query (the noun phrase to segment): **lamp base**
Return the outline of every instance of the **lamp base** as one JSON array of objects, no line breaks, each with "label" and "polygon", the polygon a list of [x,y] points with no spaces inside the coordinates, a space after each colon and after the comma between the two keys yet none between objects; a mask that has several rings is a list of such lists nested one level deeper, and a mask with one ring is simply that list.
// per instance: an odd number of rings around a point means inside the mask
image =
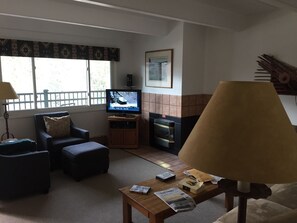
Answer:
[{"label": "lamp base", "polygon": [[266,198],[272,194],[271,190],[268,186],[264,184],[260,184],[252,183],[250,185],[250,191],[248,192],[242,192],[238,191],[237,186],[237,181],[230,180],[226,179],[223,179],[218,182],[218,187],[223,190],[226,194],[233,196],[239,196],[238,216],[237,223],[245,223],[246,221],[246,217],[247,199],[250,198],[258,199],[261,198]]},{"label": "lamp base", "polygon": [[14,138],[14,135],[10,133],[9,132],[8,123],[9,115],[7,111],[7,103],[3,103],[4,107],[4,112],[3,116],[5,120],[6,128],[6,132],[1,135],[1,141],[3,141],[5,136],[6,136],[6,139],[13,138]]}]

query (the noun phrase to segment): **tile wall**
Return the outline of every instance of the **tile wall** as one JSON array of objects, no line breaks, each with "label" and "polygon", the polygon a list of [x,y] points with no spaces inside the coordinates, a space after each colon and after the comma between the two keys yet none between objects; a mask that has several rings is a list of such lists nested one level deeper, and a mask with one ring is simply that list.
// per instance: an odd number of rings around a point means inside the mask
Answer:
[{"label": "tile wall", "polygon": [[211,95],[202,94],[192,95],[182,95],[184,96],[176,95],[159,94],[149,93],[142,93],[142,117],[140,129],[141,129],[140,134],[142,144],[149,144],[149,112],[160,114],[164,116],[169,116],[181,118],[186,117],[200,115],[208,102],[211,96]]}]

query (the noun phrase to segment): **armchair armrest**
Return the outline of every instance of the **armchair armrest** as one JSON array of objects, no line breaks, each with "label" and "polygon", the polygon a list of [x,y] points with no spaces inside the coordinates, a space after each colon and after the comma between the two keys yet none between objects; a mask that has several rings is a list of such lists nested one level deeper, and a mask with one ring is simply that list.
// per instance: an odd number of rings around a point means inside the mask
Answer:
[{"label": "armchair armrest", "polygon": [[284,213],[281,214],[273,217],[271,218],[267,221],[264,222],[267,223],[295,223],[297,218],[297,209],[294,209],[294,210]]},{"label": "armchair armrest", "polygon": [[10,142],[4,143],[0,143],[0,154],[5,155],[11,155],[24,153],[28,152],[32,152],[37,150],[36,142],[30,139],[21,139]]},{"label": "armchair armrest", "polygon": [[39,134],[41,146],[41,148],[52,148],[53,144],[52,141],[53,137],[48,134],[48,133],[43,130],[40,130]]},{"label": "armchair armrest", "polygon": [[89,141],[89,131],[81,128],[75,127],[77,126],[72,125],[71,128],[71,135],[81,138],[83,138],[88,141]]},{"label": "armchair armrest", "polygon": [[[7,168],[7,166],[16,167],[19,169],[29,168],[33,171],[36,166],[40,167],[39,168],[43,166],[49,170],[49,155],[48,151],[36,151],[34,152],[30,152],[21,154],[11,155],[0,155],[1,159],[2,159],[0,163],[0,172],[2,175],[5,173],[9,173],[7,174],[11,175],[14,177],[12,173],[8,172],[10,171],[14,172],[12,168]],[[2,171],[4,172],[2,174],[1,171]]]}]

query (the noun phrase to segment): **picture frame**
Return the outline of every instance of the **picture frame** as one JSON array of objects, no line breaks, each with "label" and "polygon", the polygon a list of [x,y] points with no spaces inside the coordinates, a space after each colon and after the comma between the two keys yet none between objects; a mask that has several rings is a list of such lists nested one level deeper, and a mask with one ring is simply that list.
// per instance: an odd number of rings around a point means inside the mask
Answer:
[{"label": "picture frame", "polygon": [[165,49],[167,50],[163,50],[149,51],[145,52],[145,85],[148,87],[169,88],[172,88],[173,64],[173,49]]}]

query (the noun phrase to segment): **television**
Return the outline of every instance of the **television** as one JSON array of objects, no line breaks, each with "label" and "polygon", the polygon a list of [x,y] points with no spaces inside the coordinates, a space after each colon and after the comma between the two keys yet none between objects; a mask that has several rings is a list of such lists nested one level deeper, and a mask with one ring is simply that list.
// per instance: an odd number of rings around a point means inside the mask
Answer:
[{"label": "television", "polygon": [[131,114],[141,114],[142,110],[141,101],[141,90],[125,89],[106,89],[106,111],[109,113],[114,113],[117,115],[123,115],[123,116]]}]

